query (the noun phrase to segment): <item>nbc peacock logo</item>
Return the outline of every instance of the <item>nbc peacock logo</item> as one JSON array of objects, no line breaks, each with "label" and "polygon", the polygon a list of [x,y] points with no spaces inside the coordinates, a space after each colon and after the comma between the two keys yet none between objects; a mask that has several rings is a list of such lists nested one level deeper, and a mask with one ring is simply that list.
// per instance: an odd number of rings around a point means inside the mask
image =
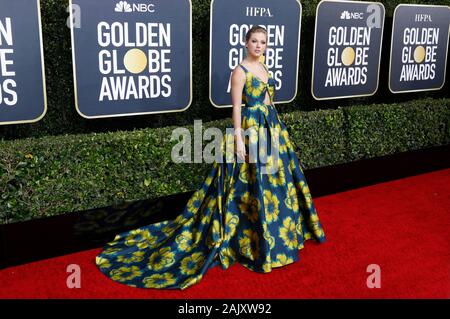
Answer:
[{"label": "nbc peacock logo", "polygon": [[132,12],[149,13],[147,12],[154,13],[155,11],[155,5],[151,3],[129,3],[126,1],[118,1],[120,2],[116,3],[114,11],[117,12]]},{"label": "nbc peacock logo", "polygon": [[117,12],[132,12],[132,8],[130,4],[126,1],[118,1],[120,2],[116,3],[115,10]]},{"label": "nbc peacock logo", "polygon": [[118,1],[120,2],[116,3],[116,7],[115,7],[114,11],[119,12],[132,12],[133,10],[131,8],[131,4],[125,1]]},{"label": "nbc peacock logo", "polygon": [[340,17],[341,21],[343,19],[350,19],[350,13],[346,10],[342,12]]}]

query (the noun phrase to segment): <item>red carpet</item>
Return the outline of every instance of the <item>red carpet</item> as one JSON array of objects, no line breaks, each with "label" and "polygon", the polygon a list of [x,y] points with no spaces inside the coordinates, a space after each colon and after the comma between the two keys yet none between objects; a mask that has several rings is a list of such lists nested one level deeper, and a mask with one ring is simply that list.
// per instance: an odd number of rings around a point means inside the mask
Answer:
[{"label": "red carpet", "polygon": [[[319,245],[309,240],[300,252],[300,262],[277,269],[268,274],[254,273],[237,264],[225,271],[218,267],[210,270],[200,283],[184,291],[167,291],[132,288],[113,282],[98,271],[93,261],[100,249],[93,250],[11,268],[0,271],[0,298],[285,298],[450,298],[450,169],[448,169],[313,199],[327,235],[328,242]],[[78,264],[81,268],[81,289],[69,289],[66,285],[66,267],[70,264]],[[381,266],[381,288],[369,289],[365,283],[369,274],[366,270],[371,263]]]}]

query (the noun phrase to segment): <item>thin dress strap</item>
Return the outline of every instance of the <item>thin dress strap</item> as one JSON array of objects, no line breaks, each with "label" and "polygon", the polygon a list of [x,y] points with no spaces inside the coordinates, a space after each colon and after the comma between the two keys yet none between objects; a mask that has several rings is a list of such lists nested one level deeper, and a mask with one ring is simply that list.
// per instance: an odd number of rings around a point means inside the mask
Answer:
[{"label": "thin dress strap", "polygon": [[241,64],[238,65],[242,67],[241,68],[245,71],[243,72],[248,72],[248,70]]},{"label": "thin dress strap", "polygon": [[[265,64],[265,63],[260,62],[268,73],[269,71],[266,65]],[[269,73],[269,75],[270,75],[270,74]]]}]

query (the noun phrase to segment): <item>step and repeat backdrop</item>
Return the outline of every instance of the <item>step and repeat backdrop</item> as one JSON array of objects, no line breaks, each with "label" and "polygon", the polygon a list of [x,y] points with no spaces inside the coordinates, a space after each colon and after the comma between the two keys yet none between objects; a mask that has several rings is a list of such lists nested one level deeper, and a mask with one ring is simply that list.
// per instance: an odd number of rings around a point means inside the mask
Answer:
[{"label": "step and repeat backdrop", "polygon": [[283,103],[292,101],[297,93],[297,87],[300,47],[300,40],[302,8],[300,2],[293,0],[276,1],[230,0],[212,0],[211,5],[210,34],[210,61],[209,72],[210,90],[209,94],[212,105],[219,107],[231,107],[231,101],[230,95],[231,89],[231,74],[233,70],[245,57],[245,36],[248,30],[255,25],[260,25],[266,29],[268,38],[264,61],[276,82],[276,94],[274,102]]},{"label": "step and repeat backdrop", "polygon": [[[75,105],[80,115],[87,118],[93,118],[182,111],[188,108],[192,100],[192,74],[191,3],[187,0],[153,0],[149,3],[103,0],[70,0],[73,7],[71,14],[71,23]],[[81,15],[76,15],[77,10]]]},{"label": "step and repeat backdrop", "polygon": [[[75,106],[79,115],[87,119],[185,111],[192,103],[192,3],[188,0],[117,1],[109,0],[70,0],[70,19]],[[396,7],[392,22],[391,43],[382,43],[386,10],[380,2],[323,0],[317,5],[314,38],[311,84],[311,95],[318,100],[346,98],[374,95],[379,87],[380,63],[389,64],[389,90],[393,93],[402,93],[443,89],[446,75],[450,19],[450,7],[439,5],[401,4]],[[245,57],[245,34],[252,26],[259,25],[265,28],[268,34],[267,49],[263,59],[276,83],[275,104],[293,101],[299,91],[298,80],[302,73],[299,67],[302,6],[298,0],[212,0],[210,11],[209,97],[212,105],[218,108],[231,107],[231,73]],[[39,0],[1,0],[0,8],[0,125],[36,122],[44,117],[47,110],[40,5]],[[381,61],[381,51],[390,48],[390,61]]]},{"label": "step and repeat backdrop", "polygon": [[0,5],[0,124],[14,124],[35,122],[43,118],[47,110],[46,99],[44,58],[43,53],[42,33],[39,0],[11,0],[7,1],[1,0]]},{"label": "step and repeat backdrop", "polygon": [[411,5],[403,4],[396,7],[394,14],[390,57],[389,84],[389,88],[393,93],[412,92],[416,91],[437,90],[443,87],[445,79],[449,36],[449,19],[450,11],[448,7],[416,5]]},{"label": "step and repeat backdrop", "polygon": [[379,73],[385,10],[381,3],[369,2],[339,1],[323,1],[318,5],[316,15],[314,51],[313,55],[312,94],[316,99],[331,99],[373,95],[378,87]]}]

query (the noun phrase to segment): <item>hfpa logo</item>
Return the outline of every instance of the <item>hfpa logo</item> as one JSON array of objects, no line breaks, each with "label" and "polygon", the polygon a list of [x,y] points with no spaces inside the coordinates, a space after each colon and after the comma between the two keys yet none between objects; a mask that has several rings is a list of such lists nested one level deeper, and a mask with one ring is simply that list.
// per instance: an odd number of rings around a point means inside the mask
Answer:
[{"label": "hfpa logo", "polygon": [[273,17],[273,16],[270,11],[270,8],[266,7],[246,7],[246,11],[245,15],[247,16],[262,17]]},{"label": "hfpa logo", "polygon": [[126,1],[118,1],[120,2],[116,3],[114,11],[117,12],[155,12],[154,5],[155,4],[148,4],[140,3],[136,4],[136,3],[131,4]]}]

